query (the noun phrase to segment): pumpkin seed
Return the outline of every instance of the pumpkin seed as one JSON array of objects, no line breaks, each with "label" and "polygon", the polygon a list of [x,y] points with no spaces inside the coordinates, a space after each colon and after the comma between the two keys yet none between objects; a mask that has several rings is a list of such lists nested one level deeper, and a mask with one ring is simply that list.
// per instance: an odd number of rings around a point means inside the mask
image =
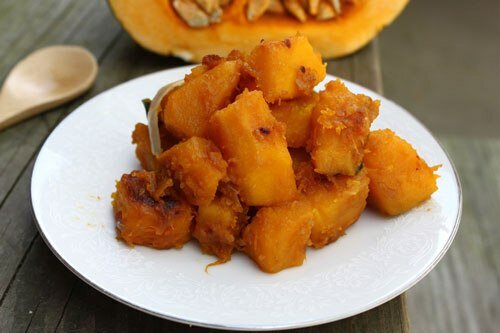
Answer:
[{"label": "pumpkin seed", "polygon": [[302,5],[299,1],[300,0],[284,0],[283,3],[285,7],[288,11],[291,14],[301,22],[305,22],[307,18],[306,12],[305,11]]},{"label": "pumpkin seed", "polygon": [[181,18],[191,27],[204,27],[208,26],[210,22],[207,14],[200,9],[196,3],[190,0],[173,0],[173,6]]},{"label": "pumpkin seed", "polygon": [[[258,19],[267,12],[269,13],[286,15],[285,12],[294,17],[301,22],[305,22],[307,18],[312,16],[316,20],[320,21],[332,19],[340,15],[344,4],[355,5],[360,1],[356,0],[248,0],[246,8],[246,14],[247,20],[252,22]],[[171,0],[175,10],[182,19],[191,27],[198,28],[207,26],[221,21],[224,8],[230,4],[233,0]]]},{"label": "pumpkin seed", "polygon": [[269,6],[270,2],[270,0],[251,0],[248,2],[247,11],[247,19],[250,21],[254,21],[263,15]]},{"label": "pumpkin seed", "polygon": [[211,13],[209,19],[211,24],[212,23],[217,23],[221,21],[221,17],[223,12],[221,8],[219,7],[218,7]]},{"label": "pumpkin seed", "polygon": [[308,6],[309,14],[316,16],[318,13],[320,1],[318,0],[308,0]]},{"label": "pumpkin seed", "polygon": [[270,3],[267,9],[267,12],[278,14],[281,14],[285,12],[285,9],[280,1],[281,0],[270,0]]},{"label": "pumpkin seed", "polygon": [[336,13],[339,14],[341,13],[341,7],[340,0],[331,0],[333,7]]},{"label": "pumpkin seed", "polygon": [[318,13],[316,17],[317,20],[328,20],[335,17],[337,15],[336,14],[333,7],[330,3],[323,1],[319,4],[319,8]]},{"label": "pumpkin seed", "polygon": [[202,10],[206,13],[213,13],[219,6],[218,0],[195,0],[195,1]]}]

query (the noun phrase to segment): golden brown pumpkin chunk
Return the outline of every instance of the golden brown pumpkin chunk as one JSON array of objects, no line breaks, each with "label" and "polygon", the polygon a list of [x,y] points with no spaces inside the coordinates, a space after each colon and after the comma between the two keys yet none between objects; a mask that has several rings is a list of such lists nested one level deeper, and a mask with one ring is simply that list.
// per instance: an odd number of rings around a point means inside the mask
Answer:
[{"label": "golden brown pumpkin chunk", "polygon": [[246,222],[246,209],[240,203],[236,191],[231,185],[225,184],[221,184],[221,188],[215,200],[208,204],[199,206],[193,236],[199,241],[201,248],[204,253],[213,254],[219,258],[219,262],[225,262],[229,260],[233,251],[237,247],[237,243],[242,228]]},{"label": "golden brown pumpkin chunk", "polygon": [[291,158],[287,148],[284,133],[284,126],[273,117],[260,91],[244,91],[234,102],[224,109],[215,113],[210,120],[210,133],[213,140],[221,150],[225,160],[229,163],[228,174],[232,182],[237,185],[243,202],[249,205],[257,206],[270,205],[288,201],[296,195],[296,188]]},{"label": "golden brown pumpkin chunk", "polygon": [[314,172],[311,163],[302,163],[297,173],[297,178],[299,185],[299,189],[303,195],[301,199],[309,203],[314,210],[314,220],[310,238],[312,247],[320,248],[336,240],[343,235],[346,229],[358,220],[366,205],[366,201],[368,194],[368,187],[369,181],[366,171],[362,170],[355,176],[334,176],[329,179]]},{"label": "golden brown pumpkin chunk", "polygon": [[319,53],[315,53],[305,36],[296,36],[280,41],[267,41],[263,42],[254,49],[250,56],[249,63],[255,72],[258,89],[262,91],[267,102],[273,103],[280,100],[291,99],[312,94],[314,86],[323,80],[326,74],[326,68],[322,61]]},{"label": "golden brown pumpkin chunk", "polygon": [[363,156],[363,151],[369,132],[371,123],[378,115],[379,101],[374,101],[367,96],[350,92],[340,80],[328,82],[325,90],[319,93],[320,99],[313,112],[311,120],[312,132],[309,147],[316,172],[327,175],[341,174],[346,175],[354,175],[362,162]]},{"label": "golden brown pumpkin chunk", "polygon": [[162,193],[165,189],[165,184],[159,184],[154,172],[140,171],[135,171],[130,174],[124,174],[116,187],[116,191],[113,195],[113,205],[119,238],[123,239],[128,245],[144,245],[160,249],[179,248],[190,239],[190,232],[193,215],[191,207],[185,202],[170,193],[159,198],[155,198],[158,189],[162,188]]},{"label": "golden brown pumpkin chunk", "polygon": [[188,82],[202,75],[208,71],[208,70],[207,66],[203,65],[199,65],[195,67],[193,67],[190,71],[190,73],[185,75],[184,80],[184,82]]},{"label": "golden brown pumpkin chunk", "polygon": [[156,156],[152,153],[148,129],[147,125],[141,123],[137,123],[134,130],[132,134],[132,142],[137,145],[135,151],[138,159],[143,169],[150,171],[157,170],[159,165]]},{"label": "golden brown pumpkin chunk", "polygon": [[429,198],[437,189],[436,180],[438,176],[434,173],[440,166],[429,167],[418,155],[412,146],[389,129],[371,132],[367,143],[364,164],[370,179],[370,186],[369,203],[383,213],[390,215],[397,215],[407,211]]},{"label": "golden brown pumpkin chunk", "polygon": [[171,171],[174,178],[190,203],[194,205],[201,205],[210,203],[214,199],[219,182],[226,177],[227,164],[222,157],[221,153],[214,143],[207,139],[197,137],[193,137],[185,141],[174,146],[160,155],[157,159],[161,165]]},{"label": "golden brown pumpkin chunk", "polygon": [[292,160],[293,169],[296,174],[301,168],[303,162],[310,162],[310,156],[308,152],[307,152],[305,148],[289,148],[289,152],[291,156]]},{"label": "golden brown pumpkin chunk", "polygon": [[271,110],[274,117],[279,121],[283,122],[286,126],[286,139],[289,147],[297,148],[305,146],[310,135],[310,122],[312,111],[319,98],[317,93],[314,93],[309,96],[281,102],[271,105]]},{"label": "golden brown pumpkin chunk", "polygon": [[[152,153],[149,135],[148,126],[141,123],[137,123],[134,130],[132,134],[132,142],[137,145],[136,150],[136,155],[143,169],[149,171],[157,170],[159,166],[156,156]],[[160,123],[159,126],[161,144],[163,150],[167,149],[175,144],[177,140],[170,135],[165,129],[162,123]]]},{"label": "golden brown pumpkin chunk", "polygon": [[311,207],[305,202],[294,201],[280,206],[260,208],[252,221],[245,229],[242,237],[245,251],[258,265],[264,272],[274,273],[289,267],[300,266],[305,258],[306,247],[310,236],[313,217]]},{"label": "golden brown pumpkin chunk", "polygon": [[234,96],[239,81],[241,64],[239,61],[227,61],[201,74],[197,73],[181,86],[165,97],[163,103],[164,107],[161,114],[164,123],[166,124],[167,130],[177,137],[182,139],[189,138],[193,136],[206,137],[208,129],[208,120],[213,112],[222,108],[229,104]]}]

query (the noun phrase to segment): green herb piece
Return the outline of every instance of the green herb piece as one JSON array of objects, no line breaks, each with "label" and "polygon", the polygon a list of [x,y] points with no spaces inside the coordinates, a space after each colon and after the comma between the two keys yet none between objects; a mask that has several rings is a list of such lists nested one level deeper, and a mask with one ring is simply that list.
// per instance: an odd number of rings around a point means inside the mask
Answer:
[{"label": "green herb piece", "polygon": [[146,115],[149,111],[149,110],[151,103],[151,99],[147,98],[146,98],[142,100],[142,103],[145,109],[146,113]]}]

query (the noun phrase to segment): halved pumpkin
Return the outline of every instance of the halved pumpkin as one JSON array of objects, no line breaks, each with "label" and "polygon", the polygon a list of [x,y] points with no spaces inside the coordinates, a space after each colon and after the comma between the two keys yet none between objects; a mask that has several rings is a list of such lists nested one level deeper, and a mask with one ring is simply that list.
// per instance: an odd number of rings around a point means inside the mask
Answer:
[{"label": "halved pumpkin", "polygon": [[188,61],[199,62],[205,54],[225,55],[235,48],[247,53],[262,39],[269,40],[282,39],[299,33],[307,37],[315,49],[325,58],[338,57],[352,53],[366,44],[397,17],[409,0],[363,0],[349,1],[342,13],[329,20],[317,20],[308,18],[303,22],[290,15],[266,12],[264,15],[253,21],[248,20],[248,0],[234,0],[223,8],[218,22],[204,27],[190,27],[174,8],[171,0],[108,0],[114,14],[127,32],[143,47],[154,52],[165,55],[172,54]]}]

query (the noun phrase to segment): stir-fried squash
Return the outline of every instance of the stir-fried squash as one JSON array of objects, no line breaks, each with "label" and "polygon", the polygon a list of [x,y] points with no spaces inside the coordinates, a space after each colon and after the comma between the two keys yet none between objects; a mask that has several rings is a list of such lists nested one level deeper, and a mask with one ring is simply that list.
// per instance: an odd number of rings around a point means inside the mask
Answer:
[{"label": "stir-fried squash", "polygon": [[370,132],[371,123],[378,116],[379,102],[367,96],[354,94],[339,80],[328,82],[324,90],[317,93],[313,89],[325,76],[325,67],[304,36],[295,36],[282,41],[262,41],[249,55],[233,50],[226,58],[209,55],[186,76],[182,85],[172,90],[162,99],[158,124],[163,152],[157,156],[152,154],[148,126],[139,123],[132,134],[137,156],[144,170],[122,175],[112,196],[118,237],[129,245],[143,245],[161,249],[181,247],[192,238],[196,238],[202,252],[218,257],[214,264],[227,262],[236,250],[248,255],[262,271],[272,273],[303,264],[308,247],[321,248],[343,236],[349,227],[358,220],[368,203],[383,213],[393,215],[403,213],[429,198],[436,189],[436,167],[429,167],[409,144],[389,130]]}]

